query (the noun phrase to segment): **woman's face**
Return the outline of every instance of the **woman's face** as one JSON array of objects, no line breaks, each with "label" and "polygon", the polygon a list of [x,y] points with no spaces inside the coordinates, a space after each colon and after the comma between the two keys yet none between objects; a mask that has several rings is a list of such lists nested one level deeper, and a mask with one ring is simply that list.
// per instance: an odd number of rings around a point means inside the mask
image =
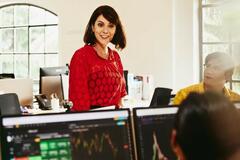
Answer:
[{"label": "woman's face", "polygon": [[209,86],[214,88],[219,87],[219,89],[223,88],[226,81],[225,70],[223,64],[219,63],[219,60],[217,59],[213,59],[209,61],[205,64],[204,75],[204,83]]},{"label": "woman's face", "polygon": [[93,26],[92,25],[92,29],[95,35],[96,39],[96,43],[97,43],[105,48],[108,44],[113,38],[116,31],[116,25],[115,25],[111,23],[106,19],[102,16],[104,15],[100,15],[96,20]]}]

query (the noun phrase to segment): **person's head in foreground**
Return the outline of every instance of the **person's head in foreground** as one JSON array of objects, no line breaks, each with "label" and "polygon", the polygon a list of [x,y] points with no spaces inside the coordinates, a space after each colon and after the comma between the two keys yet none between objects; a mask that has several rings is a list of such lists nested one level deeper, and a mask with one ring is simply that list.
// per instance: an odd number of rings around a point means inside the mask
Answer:
[{"label": "person's head in foreground", "polygon": [[235,160],[240,159],[240,124],[239,126],[240,119],[239,112],[231,102],[224,96],[217,93],[210,92],[206,92],[202,94],[196,93],[190,93],[186,99],[181,103],[178,111],[176,117],[173,131],[172,132],[172,147],[179,160]]},{"label": "person's head in foreground", "polygon": [[224,85],[226,82],[230,81],[233,74],[234,68],[234,63],[230,55],[220,52],[215,52],[210,54],[205,58],[204,71],[204,78],[203,80],[205,89],[207,90],[211,90],[221,92],[223,91]]}]

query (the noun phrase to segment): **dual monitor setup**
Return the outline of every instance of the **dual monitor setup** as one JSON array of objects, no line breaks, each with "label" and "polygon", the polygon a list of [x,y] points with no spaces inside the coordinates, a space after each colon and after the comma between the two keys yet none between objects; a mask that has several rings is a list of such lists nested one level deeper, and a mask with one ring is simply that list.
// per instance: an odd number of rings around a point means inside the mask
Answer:
[{"label": "dual monitor setup", "polygon": [[[24,106],[30,108],[34,105],[33,100],[33,80],[29,78],[15,78],[14,74],[9,74],[3,73],[5,74],[0,74],[0,115],[21,114],[22,110],[24,113],[23,107],[20,106]],[[53,93],[59,98],[59,102],[62,102],[62,100],[68,99],[68,66],[60,66],[58,67],[48,67],[40,68],[39,87],[39,94],[35,96],[39,106],[39,108],[46,110],[47,109],[52,109],[50,98]]]},{"label": "dual monitor setup", "polygon": [[74,113],[60,113],[40,115],[16,116],[2,116],[1,136],[2,160],[32,159],[41,160],[46,159],[77,160],[81,159],[88,160],[95,159],[132,160],[136,159],[141,160],[154,160],[164,155],[166,157],[170,160],[175,160],[176,158],[171,149],[170,144],[170,138],[174,117],[177,111],[177,107],[170,107],[166,108],[134,108],[132,115],[128,109],[116,110],[109,110],[93,111]]}]

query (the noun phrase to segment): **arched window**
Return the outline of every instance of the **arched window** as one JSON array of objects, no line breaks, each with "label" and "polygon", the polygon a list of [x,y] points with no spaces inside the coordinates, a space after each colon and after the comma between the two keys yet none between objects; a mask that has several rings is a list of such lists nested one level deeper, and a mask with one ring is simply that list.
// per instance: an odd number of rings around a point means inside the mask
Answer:
[{"label": "arched window", "polygon": [[50,66],[58,66],[58,19],[57,15],[50,11],[46,9],[36,6],[28,4],[10,4],[12,5],[1,6],[0,9],[0,73],[14,73],[16,78],[24,78],[28,77],[34,80],[38,81],[39,77],[39,67]]}]

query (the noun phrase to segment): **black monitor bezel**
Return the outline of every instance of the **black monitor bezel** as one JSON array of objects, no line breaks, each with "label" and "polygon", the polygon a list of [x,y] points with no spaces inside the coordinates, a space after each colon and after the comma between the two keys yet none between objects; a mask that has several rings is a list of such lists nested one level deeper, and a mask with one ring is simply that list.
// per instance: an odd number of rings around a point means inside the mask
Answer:
[{"label": "black monitor bezel", "polygon": [[49,76],[59,76],[59,78],[61,74],[65,74],[68,75],[69,71],[69,70],[68,66],[59,66],[55,67],[40,67],[39,72],[39,94],[43,93],[42,92],[42,77]]},{"label": "black monitor bezel", "polygon": [[[139,135],[140,131],[137,125],[138,124],[138,120],[137,111],[140,110],[155,110],[159,109],[174,108],[178,108],[177,105],[164,105],[166,106],[159,105],[161,106],[157,105],[159,106],[154,106],[154,108],[148,108],[150,107],[146,108],[145,107],[141,108],[140,107],[138,108],[133,108],[133,122],[135,134],[135,145],[137,153],[137,159],[143,159],[142,155],[141,154],[141,147],[139,139],[140,135],[140,133]],[[154,114],[152,115],[156,115],[158,114]]]},{"label": "black monitor bezel", "polygon": [[3,137],[6,137],[6,134],[3,129],[3,124],[2,122],[3,118],[16,117],[33,116],[38,117],[36,116],[41,116],[58,115],[75,114],[89,113],[98,112],[103,112],[103,113],[115,111],[127,111],[128,113],[128,119],[127,119],[129,126],[129,140],[130,146],[129,146],[131,149],[131,153],[130,151],[133,160],[135,159],[134,148],[132,130],[131,114],[129,109],[127,108],[123,108],[125,109],[121,109],[105,110],[93,110],[89,111],[75,112],[69,112],[51,113],[47,114],[47,113],[42,114],[38,114],[20,115],[5,115],[1,116],[0,121],[1,125],[0,123],[0,151],[2,159],[6,159],[6,150],[7,148],[5,147],[7,143],[5,138]]},{"label": "black monitor bezel", "polygon": [[[170,99],[174,96],[171,94],[172,90],[171,88],[157,87],[156,89],[155,87],[153,94],[150,104],[150,106],[156,106],[160,105],[158,102],[161,97],[159,97],[163,95],[160,94],[160,90],[164,89],[162,90],[168,90],[170,93],[169,98],[169,102],[170,104]],[[169,105],[167,104],[162,104],[165,105]]]}]

